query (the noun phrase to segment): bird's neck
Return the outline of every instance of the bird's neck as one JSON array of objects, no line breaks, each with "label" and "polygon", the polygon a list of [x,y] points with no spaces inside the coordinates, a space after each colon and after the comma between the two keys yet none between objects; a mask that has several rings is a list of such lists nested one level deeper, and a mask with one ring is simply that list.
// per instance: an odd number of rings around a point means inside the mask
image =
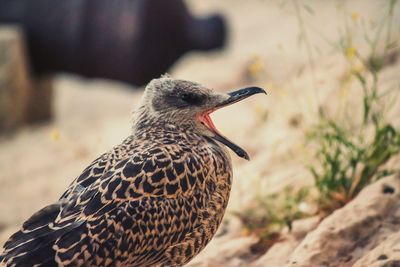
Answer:
[{"label": "bird's neck", "polygon": [[168,114],[168,113],[160,115],[150,111],[145,106],[141,106],[136,110],[134,114],[132,132],[133,130],[133,135],[140,134],[144,132],[152,133],[157,132],[196,132],[196,124],[191,120],[186,120],[182,118],[176,119],[177,116],[174,116],[174,114]]}]

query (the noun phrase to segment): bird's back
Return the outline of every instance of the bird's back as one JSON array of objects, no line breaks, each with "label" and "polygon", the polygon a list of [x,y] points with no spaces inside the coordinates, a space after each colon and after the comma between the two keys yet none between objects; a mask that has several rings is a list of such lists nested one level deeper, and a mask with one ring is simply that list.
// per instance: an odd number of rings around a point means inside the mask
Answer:
[{"label": "bird's back", "polygon": [[139,132],[125,140],[122,144],[95,160],[71,185],[57,202],[42,209],[25,222],[21,230],[13,235],[4,246],[3,261],[9,265],[22,266],[50,266],[58,264],[66,266],[87,265],[108,266],[112,265],[139,266],[151,266],[155,265],[178,266],[187,262],[204,248],[215,233],[221,221],[229,196],[232,172],[229,157],[224,149],[212,140],[207,138],[175,129],[154,130]]}]

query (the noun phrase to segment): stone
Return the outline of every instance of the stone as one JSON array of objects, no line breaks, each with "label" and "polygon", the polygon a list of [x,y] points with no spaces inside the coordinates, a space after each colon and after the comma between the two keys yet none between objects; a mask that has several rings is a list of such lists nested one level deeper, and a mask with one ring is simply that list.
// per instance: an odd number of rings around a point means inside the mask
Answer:
[{"label": "stone", "polygon": [[337,210],[321,222],[319,226],[313,231],[309,233],[294,251],[290,257],[286,267],[323,267],[334,267],[338,266],[342,267],[359,266],[397,266],[400,262],[400,238],[399,234],[400,226],[400,175],[383,178],[367,187],[352,201],[342,208]]},{"label": "stone", "polygon": [[30,81],[27,66],[24,44],[24,38],[22,30],[18,27],[9,26],[7,27],[0,27],[0,131],[8,131],[13,129],[25,121],[27,110],[28,96],[30,88]]},{"label": "stone", "polygon": [[316,228],[317,224],[318,226],[319,218],[317,217],[310,217],[293,222],[293,228],[292,232],[284,234],[281,240],[273,245],[267,252],[254,262],[251,266],[253,267],[276,266],[283,266],[288,260],[291,254],[294,250],[309,232]]},{"label": "stone", "polygon": [[240,237],[225,239],[221,238],[210,244],[210,248],[208,248],[202,253],[192,261],[188,265],[188,267],[215,267],[224,266],[235,267],[248,266],[248,262],[252,260],[252,255],[250,251],[250,247],[257,242],[257,238],[253,236],[244,236]]},{"label": "stone", "polygon": [[387,266],[385,267],[394,266],[400,266],[400,233],[393,233],[388,236],[386,240],[383,241],[367,254],[362,257],[356,261],[353,267],[362,267],[367,266],[374,267]]},{"label": "stone", "polygon": [[33,77],[30,72],[30,66],[26,55],[24,30],[17,26],[0,26],[0,132],[8,132],[13,130],[24,124],[49,120],[52,116],[52,83],[50,77]]}]

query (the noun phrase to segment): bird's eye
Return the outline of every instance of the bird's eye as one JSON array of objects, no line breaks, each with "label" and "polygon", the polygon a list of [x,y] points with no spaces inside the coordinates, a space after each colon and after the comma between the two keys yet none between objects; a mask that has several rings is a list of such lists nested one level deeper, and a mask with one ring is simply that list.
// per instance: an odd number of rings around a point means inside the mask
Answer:
[{"label": "bird's eye", "polygon": [[185,93],[181,94],[180,98],[187,103],[195,105],[198,105],[202,103],[203,99],[201,96],[191,93]]}]

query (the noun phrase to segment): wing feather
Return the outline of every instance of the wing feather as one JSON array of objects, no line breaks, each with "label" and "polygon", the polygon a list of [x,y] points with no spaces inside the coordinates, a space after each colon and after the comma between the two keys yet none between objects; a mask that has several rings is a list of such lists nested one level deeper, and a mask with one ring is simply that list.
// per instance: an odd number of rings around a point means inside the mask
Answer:
[{"label": "wing feather", "polygon": [[188,191],[193,190],[194,178],[190,171],[193,162],[198,165],[197,159],[191,159],[187,162],[172,161],[167,152],[162,151],[157,155],[147,153],[131,155],[105,154],[94,161],[69,187],[58,202],[43,209],[35,214],[25,222],[22,229],[11,237],[5,245],[5,251],[2,256],[8,263],[21,265],[28,264],[35,258],[35,262],[64,264],[93,263],[97,265],[107,265],[107,259],[114,258],[114,263],[123,262],[135,266],[166,262],[165,253],[171,245],[183,242],[187,236],[196,226],[195,220],[202,205],[201,198],[188,198]]}]

